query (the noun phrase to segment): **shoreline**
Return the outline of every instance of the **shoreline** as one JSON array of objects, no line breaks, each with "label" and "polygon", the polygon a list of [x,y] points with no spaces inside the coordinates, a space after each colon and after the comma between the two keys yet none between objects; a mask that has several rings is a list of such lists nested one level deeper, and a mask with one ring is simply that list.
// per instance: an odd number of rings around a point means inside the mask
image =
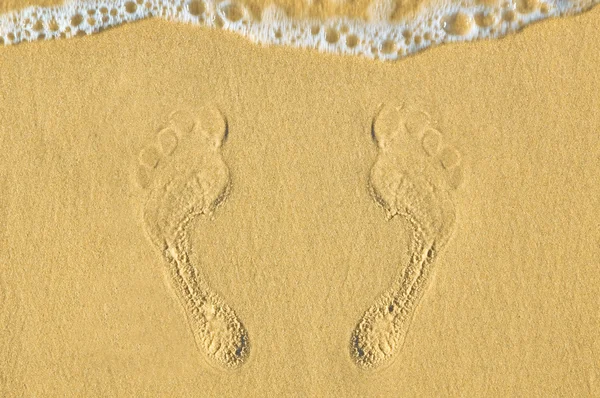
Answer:
[{"label": "shoreline", "polygon": [[330,17],[324,20],[290,18],[283,9],[270,5],[261,10],[259,15],[255,15],[256,11],[233,1],[198,1],[184,4],[159,2],[138,4],[129,0],[106,0],[80,1],[47,8],[33,6],[0,15],[0,45],[11,45],[26,41],[64,39],[93,34],[128,23],[150,18],[157,18],[236,33],[256,44],[271,46],[282,46],[300,49],[314,49],[320,52],[358,56],[386,61],[394,61],[446,43],[467,42],[490,39],[495,40],[520,31],[534,23],[585,13],[597,5],[597,0],[587,0],[579,4],[550,0],[546,2],[535,0],[530,8],[524,9],[511,2],[502,7],[477,4],[470,6],[461,6],[448,3],[442,8],[431,10],[424,9],[408,20],[399,22],[388,21],[389,16],[379,15],[370,19],[352,19],[345,17]]}]

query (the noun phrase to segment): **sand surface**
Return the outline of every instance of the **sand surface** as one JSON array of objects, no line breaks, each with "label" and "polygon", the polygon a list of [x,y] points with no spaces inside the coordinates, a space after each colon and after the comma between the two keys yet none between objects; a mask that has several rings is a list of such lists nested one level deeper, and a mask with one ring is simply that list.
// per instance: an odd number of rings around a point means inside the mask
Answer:
[{"label": "sand surface", "polygon": [[[600,19],[600,8],[582,15],[539,23],[503,40],[441,46],[392,64],[280,47],[263,48],[233,34],[154,20],[130,24],[88,37],[0,48],[0,396],[338,396],[600,396],[600,216]],[[371,137],[372,124],[382,105],[403,104],[428,114],[446,144],[459,151],[463,177],[449,195],[457,214],[451,237],[440,253],[402,345],[386,365],[374,371],[357,368],[349,349],[351,335],[362,315],[402,271],[411,254],[409,225],[398,216],[390,220],[369,191],[370,175],[383,150]],[[220,370],[198,346],[165,266],[165,258],[150,239],[145,217],[149,191],[170,177],[161,166],[171,164],[183,174],[194,162],[177,154],[196,149],[208,159],[223,159],[231,182],[226,200],[209,216],[200,216],[189,232],[189,259],[209,286],[233,309],[247,330],[251,347],[247,360],[236,370]],[[227,138],[208,152],[205,141],[184,140],[170,155],[161,154],[156,168],[147,167],[149,188],[140,188],[140,162],[154,163],[146,148],[155,147],[173,111],[195,113],[205,105],[219,108],[228,124]],[[421,156],[425,162],[437,162],[399,145],[397,156]],[[450,169],[433,168],[445,180]]]}]

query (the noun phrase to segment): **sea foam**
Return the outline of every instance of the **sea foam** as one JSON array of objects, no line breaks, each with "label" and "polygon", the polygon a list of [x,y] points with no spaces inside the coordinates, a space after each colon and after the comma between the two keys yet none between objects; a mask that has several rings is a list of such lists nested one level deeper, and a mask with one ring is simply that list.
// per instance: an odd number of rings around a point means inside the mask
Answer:
[{"label": "sea foam", "polygon": [[56,39],[87,35],[125,23],[152,17],[234,32],[258,44],[317,49],[322,52],[363,56],[385,60],[395,60],[440,43],[497,38],[518,30],[535,21],[582,12],[594,6],[599,0],[510,0],[500,3],[440,0],[429,5],[421,5],[417,10],[402,18],[391,18],[402,2],[390,0],[373,0],[362,16],[327,16],[319,18],[288,15],[284,8],[273,4],[263,8],[251,7],[241,1],[223,0],[75,0],[59,6],[49,7],[34,6],[0,15],[0,44],[9,45],[27,41]]}]

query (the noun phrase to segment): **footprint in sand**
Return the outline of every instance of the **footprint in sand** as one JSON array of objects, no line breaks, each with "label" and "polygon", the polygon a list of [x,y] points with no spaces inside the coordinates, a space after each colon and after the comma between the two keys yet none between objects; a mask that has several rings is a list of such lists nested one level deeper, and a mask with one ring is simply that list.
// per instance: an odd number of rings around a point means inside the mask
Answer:
[{"label": "footprint in sand", "polygon": [[428,284],[436,258],[450,238],[455,222],[455,210],[452,200],[453,193],[464,181],[464,168],[460,153],[450,145],[445,145],[442,135],[438,130],[432,127],[429,114],[404,106],[383,106],[372,122],[372,136],[378,147],[377,159],[370,172],[369,186],[373,198],[385,209],[388,219],[399,215],[410,225],[412,232],[409,263],[400,276],[392,285],[364,314],[352,333],[350,348],[350,354],[355,364],[361,369],[374,369],[390,361],[402,346],[409,326],[419,302]]},{"label": "footprint in sand", "polygon": [[159,132],[155,143],[140,150],[136,178],[139,185],[147,191],[147,198],[143,211],[145,229],[150,239],[164,258],[170,281],[184,309],[198,348],[206,354],[209,363],[225,369],[235,369],[242,365],[248,357],[250,348],[246,329],[231,308],[214,292],[210,289],[191,263],[189,258],[191,230],[202,215],[209,220],[214,210],[226,199],[230,185],[229,171],[221,156],[220,148],[227,134],[227,122],[219,110],[213,107],[205,107],[195,116],[190,113],[179,111],[170,114],[168,126]]}]

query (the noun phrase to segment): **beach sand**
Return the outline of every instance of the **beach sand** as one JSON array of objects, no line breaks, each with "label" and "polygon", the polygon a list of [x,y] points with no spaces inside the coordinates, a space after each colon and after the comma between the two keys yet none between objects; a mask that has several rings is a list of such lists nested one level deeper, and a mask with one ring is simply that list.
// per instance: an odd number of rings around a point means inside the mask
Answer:
[{"label": "beach sand", "polygon": [[[145,20],[81,38],[0,47],[0,396],[125,396],[351,396],[600,396],[600,215],[600,21],[600,8],[581,15],[542,22],[501,40],[443,45],[393,63],[279,47],[260,47],[235,34],[158,20]],[[432,165],[430,180],[449,181],[448,199],[457,214],[433,268],[402,344],[384,366],[363,370],[351,355],[350,341],[358,321],[410,262],[411,226],[399,216],[389,220],[369,189],[380,160],[389,156]],[[153,192],[170,192],[174,173],[193,171],[197,156],[210,164],[199,184],[227,175],[226,194],[223,204],[197,219],[188,230],[189,259],[208,286],[237,314],[247,332],[249,352],[235,369],[222,370],[203,352],[189,326],[189,315],[149,227]],[[429,155],[421,141],[396,146],[371,136],[377,115],[394,117],[393,105],[426,113],[448,150]],[[203,136],[195,129],[168,135],[173,112],[189,113],[200,126],[217,126],[200,109],[218,109],[227,125],[227,136]]]}]

